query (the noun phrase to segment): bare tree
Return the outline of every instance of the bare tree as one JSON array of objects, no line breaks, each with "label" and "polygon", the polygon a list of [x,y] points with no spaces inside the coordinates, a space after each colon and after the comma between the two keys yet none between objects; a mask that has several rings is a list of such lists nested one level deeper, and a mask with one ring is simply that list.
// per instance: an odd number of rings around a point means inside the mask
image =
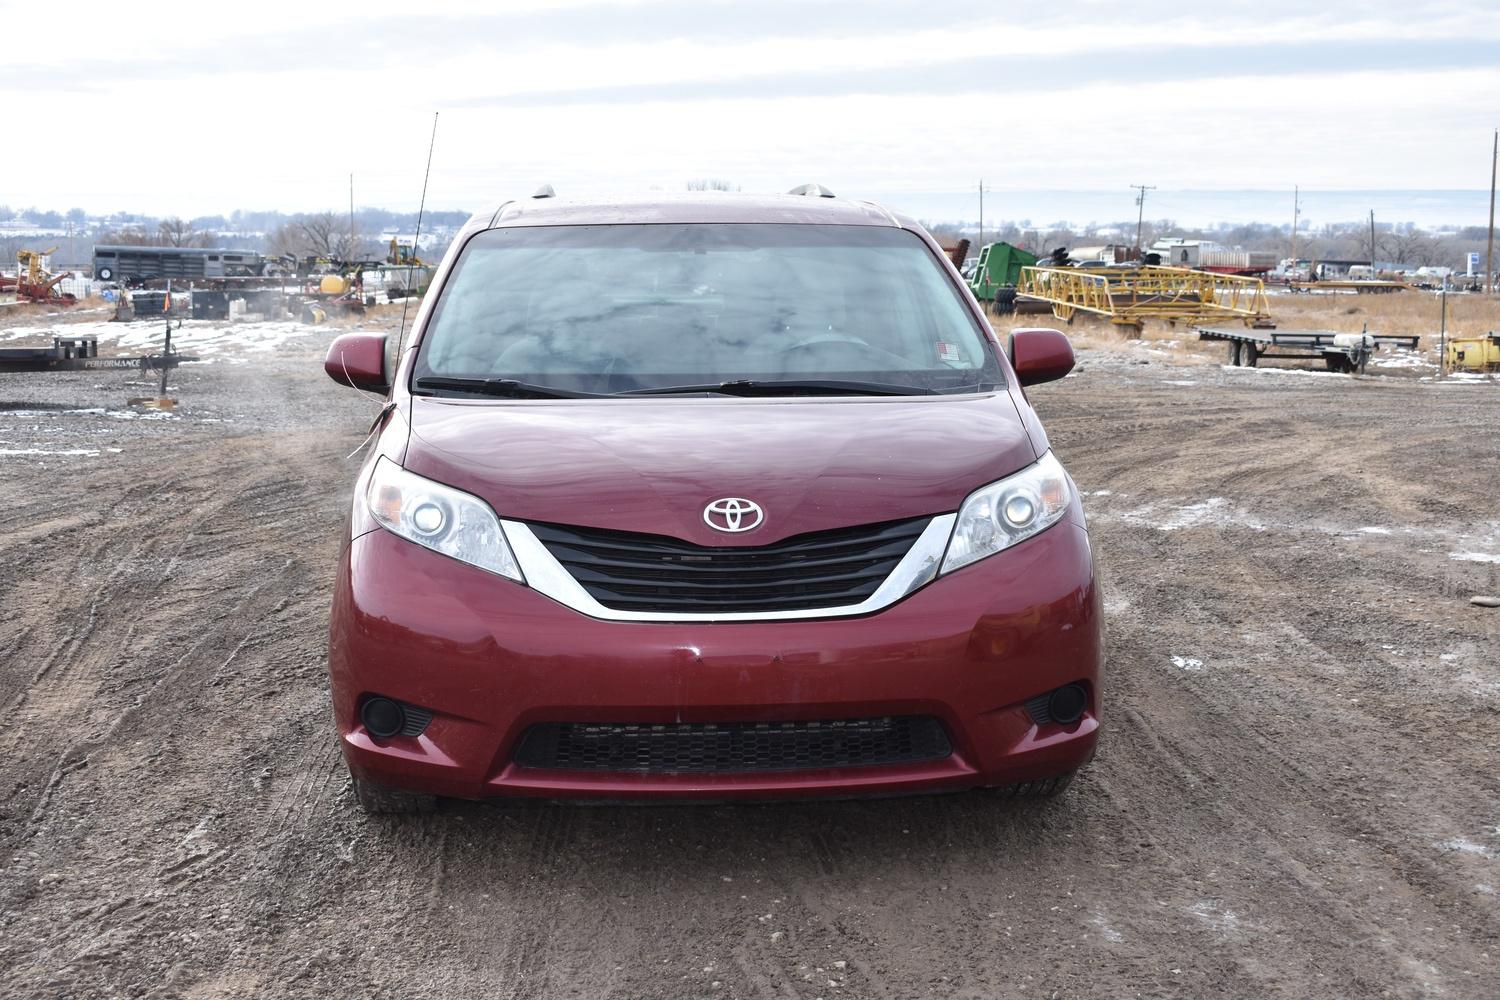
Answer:
[{"label": "bare tree", "polygon": [[117,230],[106,230],[100,233],[97,239],[98,243],[106,245],[120,245],[151,246],[160,245],[160,238],[159,233],[152,233],[143,226],[139,225],[129,225]]},{"label": "bare tree", "polygon": [[700,178],[687,181],[685,186],[688,191],[737,191],[741,188],[724,179],[714,178]]},{"label": "bare tree", "polygon": [[292,256],[302,256],[307,253],[302,234],[295,223],[287,222],[278,226],[268,234],[266,240],[268,249],[274,254]]},{"label": "bare tree", "polygon": [[346,219],[331,211],[299,217],[278,227],[269,238],[270,245],[276,252],[296,256],[312,256],[342,259],[347,259],[356,254],[359,248],[359,241],[350,235]]},{"label": "bare tree", "polygon": [[1403,230],[1394,230],[1379,237],[1378,243],[1381,253],[1387,257],[1390,263],[1401,265],[1411,264],[1430,265],[1434,263],[1435,249],[1434,240],[1426,234],[1413,228],[1408,228]]},{"label": "bare tree", "polygon": [[158,226],[158,245],[177,247],[207,246],[211,241],[210,234],[200,232],[190,223],[176,216],[163,219]]}]

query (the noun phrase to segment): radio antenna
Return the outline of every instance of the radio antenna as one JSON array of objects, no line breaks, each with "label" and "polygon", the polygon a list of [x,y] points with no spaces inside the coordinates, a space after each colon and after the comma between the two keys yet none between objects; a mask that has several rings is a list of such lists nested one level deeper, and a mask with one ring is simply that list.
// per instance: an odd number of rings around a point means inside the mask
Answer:
[{"label": "radio antenna", "polygon": [[[426,196],[438,121],[438,112],[434,112],[434,118],[423,185],[411,256],[415,257],[419,243]],[[396,355],[398,367],[404,343],[404,331],[411,292],[411,279],[413,268],[409,262],[407,269],[407,277],[400,328],[398,334],[398,349]],[[398,240],[396,255],[399,263],[400,249]]]}]

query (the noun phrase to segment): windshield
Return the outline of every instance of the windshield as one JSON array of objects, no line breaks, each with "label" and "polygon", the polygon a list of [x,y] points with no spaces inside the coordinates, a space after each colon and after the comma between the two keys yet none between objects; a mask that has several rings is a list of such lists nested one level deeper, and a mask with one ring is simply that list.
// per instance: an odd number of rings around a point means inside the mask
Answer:
[{"label": "windshield", "polygon": [[859,382],[882,392],[961,392],[998,387],[1003,378],[987,341],[924,242],[908,231],[886,227],[752,224],[508,227],[481,233],[470,241],[445,286],[420,348],[414,372],[418,392],[462,392],[454,380],[506,380],[568,392],[610,394],[667,389],[710,391],[720,383],[796,386],[815,393],[841,382],[845,391],[859,391]]}]

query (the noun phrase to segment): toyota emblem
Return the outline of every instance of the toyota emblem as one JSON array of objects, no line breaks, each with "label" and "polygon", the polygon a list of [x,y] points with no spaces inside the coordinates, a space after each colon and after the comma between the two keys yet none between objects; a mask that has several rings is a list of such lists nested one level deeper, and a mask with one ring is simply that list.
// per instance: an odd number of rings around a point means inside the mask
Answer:
[{"label": "toyota emblem", "polygon": [[747,499],[730,497],[714,500],[705,507],[703,515],[706,524],[718,531],[736,533],[752,530],[760,525],[764,518],[764,512],[758,504]]}]

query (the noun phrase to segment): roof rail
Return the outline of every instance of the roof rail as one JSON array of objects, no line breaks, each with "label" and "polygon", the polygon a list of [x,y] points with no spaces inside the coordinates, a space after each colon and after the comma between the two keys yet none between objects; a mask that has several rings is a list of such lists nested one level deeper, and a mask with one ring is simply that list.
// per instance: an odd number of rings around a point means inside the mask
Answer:
[{"label": "roof rail", "polygon": [[544,184],[536,190],[532,197],[536,199],[552,198],[557,196],[551,184]]},{"label": "roof rail", "polygon": [[816,183],[806,183],[793,188],[786,193],[790,195],[829,198],[837,197],[832,191]]}]

